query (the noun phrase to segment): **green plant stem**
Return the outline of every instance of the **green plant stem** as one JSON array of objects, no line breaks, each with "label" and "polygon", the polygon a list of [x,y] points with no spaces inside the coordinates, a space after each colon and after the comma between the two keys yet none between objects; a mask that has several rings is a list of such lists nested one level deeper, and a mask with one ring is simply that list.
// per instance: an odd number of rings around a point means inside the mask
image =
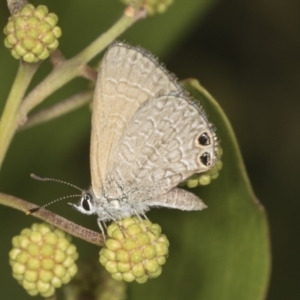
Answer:
[{"label": "green plant stem", "polygon": [[[99,233],[80,226],[47,210],[43,208],[39,209],[41,210],[29,215],[36,217],[65,231],[69,233],[74,236],[89,242],[100,246],[103,245],[103,236]],[[36,205],[16,197],[2,193],[0,193],[0,204],[22,211],[26,213],[31,209],[36,208]]]},{"label": "green plant stem", "polygon": [[93,42],[77,55],[71,59],[63,62],[55,67],[52,71],[32,92],[28,94],[21,106],[21,123],[25,123],[27,118],[27,114],[47,97],[55,91],[74,78],[80,75],[86,64],[88,62],[98,54],[121,34],[138,20],[144,16],[142,13],[137,12],[136,16],[131,17],[124,14],[108,31],[101,35]]},{"label": "green plant stem", "polygon": [[93,90],[90,89],[83,92],[74,95],[56,104],[49,108],[40,111],[33,115],[31,115],[25,125],[19,128],[20,131],[25,130],[34,126],[41,124],[59,117],[76,109],[91,102],[93,95]]},{"label": "green plant stem", "polygon": [[13,84],[0,120],[0,170],[9,146],[16,131],[18,127],[19,123],[19,118],[18,113],[21,102],[29,84],[39,65],[40,64],[31,64],[20,62],[18,71]]}]

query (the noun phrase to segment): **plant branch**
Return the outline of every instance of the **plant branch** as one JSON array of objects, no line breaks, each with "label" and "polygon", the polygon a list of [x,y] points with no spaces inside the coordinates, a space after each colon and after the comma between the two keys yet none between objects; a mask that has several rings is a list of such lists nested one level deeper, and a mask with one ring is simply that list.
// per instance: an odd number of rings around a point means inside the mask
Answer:
[{"label": "plant branch", "polygon": [[19,68],[12,86],[1,117],[0,124],[0,169],[9,146],[16,131],[18,127],[18,121],[19,123],[18,114],[20,105],[29,84],[39,65],[40,64],[30,64],[20,61]]},{"label": "plant branch", "polygon": [[55,67],[50,74],[27,95],[22,104],[20,114],[20,123],[22,124],[26,122],[27,114],[35,107],[40,104],[43,100],[65,84],[77,76],[80,76],[85,73],[83,70],[86,66],[84,65],[98,54],[111,43],[121,34],[138,20],[145,16],[138,10],[134,16],[128,16],[125,14],[106,32],[101,35],[94,41],[76,56],[57,65]]},{"label": "plant branch", "polygon": [[23,127],[19,127],[19,132],[35,126],[41,124],[59,117],[76,109],[82,106],[91,102],[93,95],[93,90],[88,90],[74,95],[54,105],[49,108],[42,110],[31,116],[29,118]]},{"label": "plant branch", "polygon": [[51,51],[50,58],[49,57],[50,61],[50,62],[53,66],[54,67],[58,65],[63,63],[63,62],[67,60],[65,58],[59,49],[57,49],[52,52]]},{"label": "plant branch", "polygon": [[[65,231],[74,236],[99,246],[103,246],[103,237],[101,234],[78,225],[45,209],[43,208],[31,215],[36,217]],[[9,207],[22,211],[26,213],[31,209],[35,208],[36,205],[16,197],[6,194],[0,193],[0,203]]]},{"label": "plant branch", "polygon": [[92,81],[95,82],[96,82],[97,76],[97,71],[88,65],[85,65],[81,70],[80,76],[87,79]]}]

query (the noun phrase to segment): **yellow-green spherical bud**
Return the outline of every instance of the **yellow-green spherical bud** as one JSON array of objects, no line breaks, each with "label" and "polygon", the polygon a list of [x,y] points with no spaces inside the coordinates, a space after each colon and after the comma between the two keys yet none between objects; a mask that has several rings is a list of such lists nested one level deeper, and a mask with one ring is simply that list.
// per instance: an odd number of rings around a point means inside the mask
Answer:
[{"label": "yellow-green spherical bud", "polygon": [[132,272],[120,272],[124,275],[121,276],[123,276],[123,280],[127,282],[131,282],[135,280],[135,277]]},{"label": "yellow-green spherical bud", "polygon": [[32,257],[30,254],[27,264],[27,268],[31,270],[36,270],[40,268],[41,262],[38,258]]},{"label": "yellow-green spherical bud", "polygon": [[110,250],[114,251],[122,248],[122,244],[118,241],[112,239],[108,239],[106,242],[106,247]]},{"label": "yellow-green spherical bud", "polygon": [[17,256],[15,259],[17,261],[22,264],[26,264],[28,262],[29,258],[29,254],[23,251],[21,251]]},{"label": "yellow-green spherical bud", "polygon": [[53,258],[56,263],[62,263],[66,258],[66,253],[63,251],[59,249],[56,249],[55,254],[54,252]]},{"label": "yellow-green spherical bud", "polygon": [[134,266],[132,268],[132,272],[135,277],[139,277],[144,276],[146,271],[145,270],[143,263],[136,263],[138,264],[134,264]]},{"label": "yellow-green spherical bud", "polygon": [[[115,273],[118,272],[117,262],[115,261],[107,261],[107,263],[105,265],[106,270],[111,273]],[[22,270],[19,271],[22,272]]]},{"label": "yellow-green spherical bud", "polygon": [[116,254],[117,253],[109,249],[105,248],[102,249],[105,251],[102,251],[102,256],[104,257],[108,260],[115,260]]},{"label": "yellow-green spherical bud", "polygon": [[138,277],[137,276],[136,281],[141,284],[146,282],[148,280],[148,276],[146,275],[142,275],[144,276]]},{"label": "yellow-green spherical bud", "polygon": [[13,248],[9,253],[9,257],[11,260],[15,260],[18,255],[22,252],[22,250],[18,248]]},{"label": "yellow-green spherical bud", "polygon": [[147,220],[141,220],[137,217],[133,217],[114,222],[108,227],[107,232],[109,238],[106,241],[105,245],[100,252],[100,263],[105,267],[107,271],[111,273],[113,278],[117,280],[123,280],[128,282],[135,281],[142,283],[146,282],[150,278],[154,278],[160,275],[162,270],[161,266],[165,263],[168,252],[169,243],[165,235],[161,234],[161,226],[154,224]]},{"label": "yellow-green spherical bud", "polygon": [[75,261],[78,255],[75,246],[70,243],[71,238],[62,231],[45,223],[40,224],[34,224],[29,228],[22,230],[19,236],[14,237],[12,241],[13,247],[9,254],[10,262],[13,271],[13,275],[30,295],[35,295],[39,294],[44,298],[49,297],[54,294],[56,288],[60,287],[64,283],[68,283],[72,277],[76,274],[77,268]]},{"label": "yellow-green spherical bud", "polygon": [[127,250],[123,249],[119,249],[118,251],[117,249],[116,256],[116,261],[121,262],[128,262],[129,260],[129,252]]},{"label": "yellow-green spherical bud", "polygon": [[135,264],[143,261],[144,259],[142,251],[142,249],[136,249],[130,253],[130,260]]},{"label": "yellow-green spherical bud", "polygon": [[60,28],[56,25],[59,18],[53,13],[49,13],[47,7],[43,5],[40,5],[35,8],[32,4],[26,4],[21,11],[15,14],[10,17],[6,26],[3,30],[6,36],[4,43],[5,47],[9,48],[12,55],[17,59],[21,59],[29,63],[35,63],[48,57],[52,51],[54,51],[59,46],[58,39],[62,33]]},{"label": "yellow-green spherical bud", "polygon": [[[144,0],[144,7],[149,15],[153,16],[154,15],[158,13],[164,13],[167,9],[173,2],[173,0]],[[131,4],[132,0],[122,0],[120,1],[128,5]]]},{"label": "yellow-green spherical bud", "polygon": [[56,277],[53,277],[51,281],[52,286],[56,288],[60,288],[62,286],[62,282],[60,278]]},{"label": "yellow-green spherical bud", "polygon": [[130,238],[130,237],[125,240],[127,241],[124,241],[123,245],[124,249],[129,250],[135,249],[136,247],[136,240],[134,238]]},{"label": "yellow-green spherical bud", "polygon": [[48,13],[48,8],[44,5],[39,5],[35,10],[33,13],[34,15],[35,16],[40,19],[43,20],[41,19],[45,18]]}]

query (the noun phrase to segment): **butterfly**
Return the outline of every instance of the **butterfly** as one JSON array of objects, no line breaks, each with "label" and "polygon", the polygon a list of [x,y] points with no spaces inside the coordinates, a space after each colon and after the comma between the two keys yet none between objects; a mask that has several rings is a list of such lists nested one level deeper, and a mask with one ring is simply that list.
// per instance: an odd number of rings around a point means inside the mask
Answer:
[{"label": "butterfly", "polygon": [[89,215],[96,214],[99,227],[103,233],[103,223],[135,215],[142,216],[152,207],[165,207],[183,210],[202,210],[207,206],[193,193],[177,187],[178,184],[194,174],[208,171],[213,167],[217,159],[216,153],[217,139],[213,125],[209,122],[203,110],[195,100],[191,99],[173,76],[146,50],[123,43],[117,42],[109,47],[102,60],[97,79],[93,101],[92,124],[90,154],[90,163],[92,184],[90,190],[84,191],[79,203],[73,205],[78,211]]}]

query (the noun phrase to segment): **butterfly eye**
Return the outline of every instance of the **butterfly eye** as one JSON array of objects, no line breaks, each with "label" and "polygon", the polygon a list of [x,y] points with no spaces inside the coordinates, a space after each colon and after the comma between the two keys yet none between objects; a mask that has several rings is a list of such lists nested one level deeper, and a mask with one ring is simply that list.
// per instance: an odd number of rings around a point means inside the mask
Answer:
[{"label": "butterfly eye", "polygon": [[82,207],[87,211],[90,211],[91,207],[90,201],[90,197],[89,196],[85,196],[87,197],[84,197],[81,203]]},{"label": "butterfly eye", "polygon": [[211,144],[210,138],[208,134],[206,133],[208,132],[203,132],[205,133],[202,133],[198,139],[199,144],[203,146],[206,146]]},{"label": "butterfly eye", "polygon": [[203,153],[200,157],[200,161],[206,166],[210,166],[211,162],[211,157],[210,153],[207,152]]}]

